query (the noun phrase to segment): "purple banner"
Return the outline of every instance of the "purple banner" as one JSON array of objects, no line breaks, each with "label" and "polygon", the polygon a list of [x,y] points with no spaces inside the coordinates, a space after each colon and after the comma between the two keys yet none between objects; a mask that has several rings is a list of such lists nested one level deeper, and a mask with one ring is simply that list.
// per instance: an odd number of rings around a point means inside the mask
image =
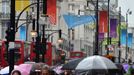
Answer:
[{"label": "purple banner", "polygon": [[99,33],[99,41],[103,40],[104,38],[104,33]]},{"label": "purple banner", "polygon": [[117,30],[116,32],[117,24],[117,19],[110,19],[110,37],[115,38],[117,37]]}]

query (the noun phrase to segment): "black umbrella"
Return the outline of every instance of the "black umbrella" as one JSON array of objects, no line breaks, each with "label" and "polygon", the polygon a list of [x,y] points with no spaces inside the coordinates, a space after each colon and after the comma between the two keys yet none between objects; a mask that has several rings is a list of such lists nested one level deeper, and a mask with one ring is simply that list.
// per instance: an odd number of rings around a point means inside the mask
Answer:
[{"label": "black umbrella", "polygon": [[78,59],[73,59],[68,62],[67,63],[63,65],[62,69],[65,70],[74,70],[78,64],[83,58],[76,58]]}]

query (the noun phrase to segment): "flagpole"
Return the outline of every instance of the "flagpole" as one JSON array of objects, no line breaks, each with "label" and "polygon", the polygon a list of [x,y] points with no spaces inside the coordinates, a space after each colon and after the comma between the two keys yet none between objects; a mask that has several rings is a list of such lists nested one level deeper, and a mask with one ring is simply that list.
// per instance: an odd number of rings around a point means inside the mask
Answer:
[{"label": "flagpole", "polygon": [[121,53],[120,44],[120,40],[121,28],[120,29],[121,25],[121,7],[119,7],[119,40],[118,44],[119,50],[119,56],[118,60],[119,58],[119,64],[121,60]]},{"label": "flagpole", "polygon": [[107,42],[107,55],[109,55],[109,47],[108,49],[109,45],[109,38],[110,40],[109,33],[109,4],[110,0],[108,0],[108,15],[107,13],[108,17],[108,29]]},{"label": "flagpole", "polygon": [[96,38],[95,39],[96,43],[95,44],[95,48],[94,55],[98,55],[99,53],[97,52],[99,52],[98,48],[99,50],[98,45],[98,40],[99,42],[98,37],[99,30],[97,29],[99,29],[98,22],[98,0],[97,0],[96,5],[96,11],[95,9],[96,13],[96,30],[95,34]]}]

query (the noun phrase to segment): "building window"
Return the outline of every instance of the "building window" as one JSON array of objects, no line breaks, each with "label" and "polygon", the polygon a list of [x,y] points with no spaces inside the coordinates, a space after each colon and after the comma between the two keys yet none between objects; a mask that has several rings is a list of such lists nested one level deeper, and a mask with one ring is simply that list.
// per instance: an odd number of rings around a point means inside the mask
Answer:
[{"label": "building window", "polygon": [[10,12],[10,8],[8,7],[10,7],[9,2],[9,0],[2,0],[3,4],[2,2],[2,12],[5,13],[9,13]]},{"label": "building window", "polygon": [[5,30],[6,31],[9,24],[9,22],[5,21],[3,21],[2,24],[2,30],[0,31],[4,32],[3,34],[2,32],[2,37],[0,38],[4,39],[6,34],[5,35]]}]

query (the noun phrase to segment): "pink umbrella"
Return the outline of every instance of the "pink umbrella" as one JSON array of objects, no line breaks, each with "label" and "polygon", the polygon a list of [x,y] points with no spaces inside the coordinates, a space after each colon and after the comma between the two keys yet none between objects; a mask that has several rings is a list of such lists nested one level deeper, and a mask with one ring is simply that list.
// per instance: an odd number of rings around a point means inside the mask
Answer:
[{"label": "pink umbrella", "polygon": [[15,70],[19,70],[20,71],[22,75],[29,75],[30,73],[31,67],[32,69],[32,64],[20,64],[19,66],[14,69]]}]

